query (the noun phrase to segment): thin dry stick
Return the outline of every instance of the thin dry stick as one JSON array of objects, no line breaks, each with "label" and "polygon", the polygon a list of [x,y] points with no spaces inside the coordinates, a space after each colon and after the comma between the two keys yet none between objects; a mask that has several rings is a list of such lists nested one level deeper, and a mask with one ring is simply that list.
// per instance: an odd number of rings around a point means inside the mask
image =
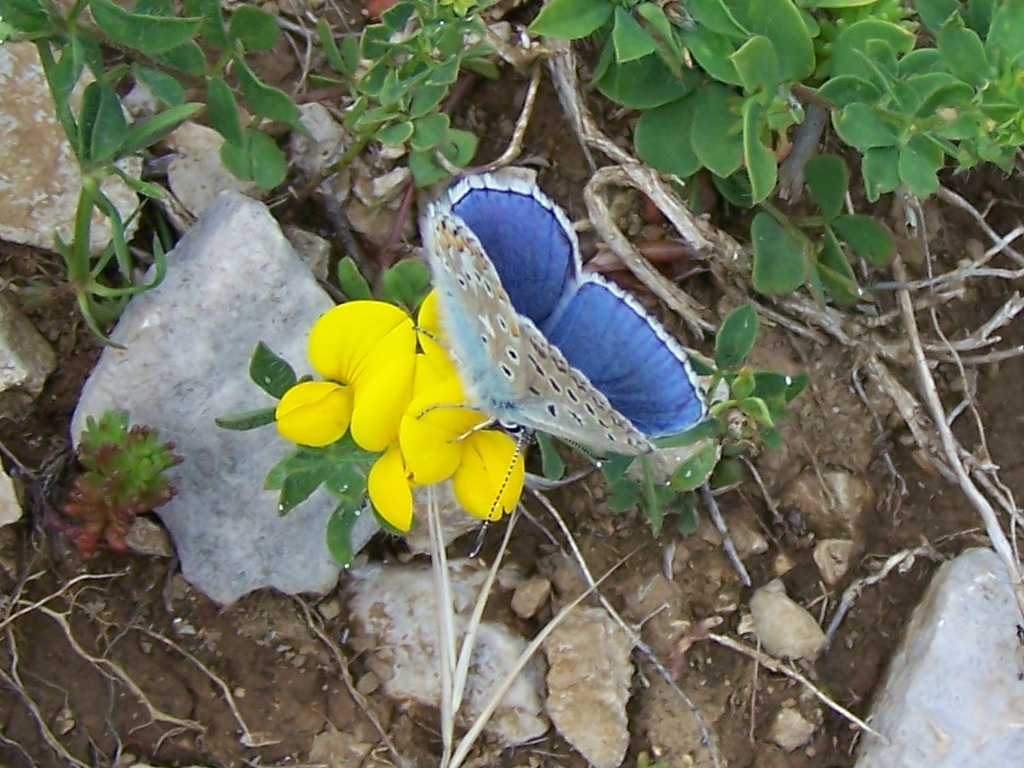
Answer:
[{"label": "thin dry stick", "polygon": [[[992,545],[1006,567],[1020,612],[1024,617],[1024,587],[1018,563],[1007,538],[1000,525],[995,510],[971,479],[960,459],[957,441],[946,421],[944,409],[923,350],[909,294],[905,289],[896,293],[903,319],[903,324],[911,343],[919,381],[934,424],[938,431],[946,459],[961,488],[981,516]],[[898,280],[906,280],[907,274],[902,259],[897,255],[893,268]]]},{"label": "thin dry stick", "polygon": [[744,586],[751,587],[751,579],[739,555],[714,497],[711,491],[709,483],[705,482],[700,488],[701,497],[713,523],[723,539],[723,548],[734,568],[739,575]]},{"label": "thin dry stick", "polygon": [[533,489],[532,494],[537,498],[556,522],[566,539],[574,558],[581,570],[588,585],[588,591],[593,590],[602,606],[608,614],[627,635],[631,642],[655,668],[664,681],[691,712],[694,717],[700,731],[703,745],[707,748],[713,764],[717,768],[722,766],[713,734],[697,706],[678,685],[672,675],[650,647],[645,643],[635,629],[626,622],[598,589],[595,581],[570,529],[556,508],[545,495]]},{"label": "thin dry stick", "polygon": [[106,676],[117,680],[128,689],[148,712],[151,720],[173,724],[197,733],[202,733],[204,729],[201,724],[193,720],[180,718],[165,712],[151,702],[147,696],[138,685],[119,665],[108,659],[92,655],[82,647],[73,633],[65,615],[52,610],[44,606],[40,606],[35,609],[50,618],[61,627],[67,641],[72,648],[80,657],[94,665],[98,670],[106,670]]},{"label": "thin dry stick", "polygon": [[78,768],[90,768],[90,766],[74,757],[57,738],[50,729],[38,705],[27,692],[17,671],[18,661],[17,647],[9,628],[6,633],[12,656],[11,669],[10,675],[0,668],[0,680],[13,692],[20,698],[27,709],[48,746],[61,757],[63,761]]},{"label": "thin dry stick", "polygon": [[616,563],[590,587],[561,609],[545,626],[523,651],[514,663],[510,672],[497,687],[487,706],[460,741],[449,762],[442,763],[442,768],[459,768],[500,702],[508,692],[516,678],[554,629],[563,622],[570,612],[595,590],[603,581],[628,560],[632,553]]},{"label": "thin dry stick", "polygon": [[428,525],[430,537],[432,568],[436,589],[438,636],[438,662],[440,666],[441,694],[441,731],[443,746],[442,766],[448,765],[452,752],[454,738],[455,716],[453,696],[456,662],[454,601],[444,540],[434,485],[428,488]]},{"label": "thin dry stick", "polygon": [[884,743],[888,744],[888,740],[881,734],[872,728],[864,721],[820,691],[808,678],[794,668],[763,652],[748,646],[728,636],[708,632],[707,637],[718,644],[747,656],[760,664],[777,673],[782,674],[798,682],[806,688],[825,705],[860,728],[882,739]]},{"label": "thin dry stick", "polygon": [[511,138],[506,148],[498,158],[482,166],[459,172],[462,173],[473,173],[490,172],[511,164],[521,153],[524,140],[535,105],[541,77],[541,67],[535,64],[523,107],[518,118]]},{"label": "thin dry stick", "polygon": [[35,610],[61,595],[77,583],[89,580],[99,580],[118,577],[126,575],[129,571],[125,570],[117,573],[82,574],[71,579],[52,593],[33,603],[25,603],[17,598],[14,594],[7,609],[13,608],[17,604],[24,606],[18,610],[10,613],[0,622],[0,629],[4,629],[20,617]]},{"label": "thin dry stick", "polygon": [[913,549],[906,549],[889,556],[876,572],[865,577],[859,578],[849,585],[844,591],[839,604],[825,632],[827,643],[831,642],[843,619],[866,587],[880,583],[896,568],[905,569],[910,567],[918,557],[925,557],[936,562],[942,559],[938,552],[930,545],[924,545]]},{"label": "thin dry stick", "polygon": [[134,625],[129,628],[140,632],[170,648],[182,655],[196,666],[221,692],[242,732],[242,736],[239,740],[242,745],[248,747],[259,747],[268,746],[280,743],[280,740],[260,740],[256,738],[241,714],[234,697],[228,685],[217,675],[192,654],[165,636],[149,629],[138,625]]}]

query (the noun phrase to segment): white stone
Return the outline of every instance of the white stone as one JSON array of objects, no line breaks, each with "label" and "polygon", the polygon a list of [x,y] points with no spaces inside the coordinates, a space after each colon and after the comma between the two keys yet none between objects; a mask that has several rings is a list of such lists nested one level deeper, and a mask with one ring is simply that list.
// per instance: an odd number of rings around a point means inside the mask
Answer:
[{"label": "white stone", "polygon": [[56,367],[56,356],[50,344],[36,329],[29,319],[20,312],[12,295],[0,292],[0,417],[12,416],[30,403],[39,395],[48,376]]},{"label": "white stone", "polygon": [[[0,44],[0,206],[0,239],[31,245],[49,250],[55,250],[55,234],[67,242],[71,240],[81,181],[78,162],[58,120],[35,44],[22,42]],[[101,188],[118,210],[123,220],[128,221],[127,234],[131,235],[137,226],[130,216],[139,203],[137,195],[118,177],[113,175],[102,181]],[[111,231],[108,220],[95,212],[90,237],[90,249],[96,254],[110,241]],[[80,106],[81,95],[92,76],[85,73],[72,93],[70,104],[76,115]],[[130,175],[139,177],[143,163],[138,157],[125,159],[119,164]]]},{"label": "white stone", "polygon": [[810,742],[816,729],[815,724],[807,719],[796,709],[784,706],[777,714],[770,727],[769,736],[770,740],[785,751],[792,752]]},{"label": "white stone", "polygon": [[628,716],[626,710],[633,672],[631,660],[632,644],[625,632],[600,608],[582,607],[573,610],[544,642],[549,668],[547,678],[548,690],[547,711],[560,734],[596,768],[617,768],[622,764],[629,741]]},{"label": "white stone", "polygon": [[814,661],[825,647],[826,637],[812,615],[788,596],[781,579],[775,579],[755,591],[750,601],[750,609],[756,633],[766,651],[776,657]]},{"label": "white stone", "polygon": [[175,552],[167,531],[160,525],[147,517],[135,517],[125,539],[128,549],[136,554],[168,558],[174,556]]},{"label": "white stone", "polygon": [[254,182],[240,180],[224,167],[220,159],[220,149],[225,139],[213,129],[191,122],[185,122],[167,137],[165,142],[175,155],[168,167],[168,184],[175,197],[194,218],[200,216],[222,191],[234,191],[259,198],[265,192]]},{"label": "white stone", "polygon": [[292,132],[289,142],[291,160],[295,167],[305,176],[310,179],[323,175],[328,169],[343,153],[350,142],[350,138],[343,127],[322,104],[314,102],[300,105],[301,121],[309,133],[312,139],[298,132]]},{"label": "white stone", "polygon": [[907,626],[905,638],[894,658],[872,709],[870,724],[891,742],[887,745],[868,733],[862,735],[856,768],[982,768],[1021,765],[1024,752],[1024,662],[1020,637],[1021,620],[1005,569],[994,551],[975,547],[939,568]]},{"label": "white stone", "polygon": [[825,539],[816,544],[813,553],[813,558],[822,576],[823,581],[830,586],[839,582],[847,573],[854,545],[853,541],[842,539]]},{"label": "white stone", "polygon": [[511,608],[516,615],[524,619],[533,617],[547,601],[551,594],[552,585],[550,580],[541,576],[535,576],[525,580],[516,587],[511,603]]},{"label": "white stone", "polygon": [[[277,492],[262,490],[266,472],[292,447],[269,426],[246,433],[218,429],[214,418],[274,404],[248,377],[249,358],[260,340],[293,364],[300,376],[310,371],[306,357],[307,336],[315,319],[333,305],[287,242],[264,205],[235,193],[224,193],[167,257],[167,277],[157,288],[131,299],[111,337],[127,349],[106,348],[85,386],[72,425],[72,435],[80,435],[86,417],[114,407],[128,410],[133,423],[158,428],[161,439],[172,441],[185,462],[169,471],[176,496],[156,512],[172,536],[186,579],[215,600],[227,604],[250,591],[267,585],[288,593],[331,590],[340,568],[328,553],[323,535],[335,502],[322,490],[287,515],[277,515]],[[353,543],[358,550],[377,528],[371,515],[362,515],[356,526]]]},{"label": "white stone", "polygon": [[18,521],[23,515],[23,510],[21,506],[14,487],[12,480],[0,466],[0,528]]},{"label": "white stone", "polygon": [[[437,646],[439,609],[433,576],[429,568],[410,566],[373,566],[352,570],[349,588],[351,599],[349,604],[355,624],[365,636],[352,640],[357,646],[368,648],[368,664],[381,680],[383,690],[390,698],[439,707],[441,687]],[[507,675],[526,646],[526,641],[502,625],[484,621],[479,628],[460,721],[465,723],[481,712],[488,703],[491,693]],[[537,660],[533,659],[518,676],[486,727],[506,745],[518,744],[540,736],[549,728],[542,714],[542,679]],[[450,561],[456,628],[460,643],[486,572],[472,569],[466,561]]]},{"label": "white stone", "polygon": [[796,508],[804,517],[809,528],[819,536],[853,537],[857,530],[861,515],[874,504],[874,492],[871,486],[865,479],[840,470],[827,470],[820,473],[812,470],[806,470],[784,488],[779,504]]}]

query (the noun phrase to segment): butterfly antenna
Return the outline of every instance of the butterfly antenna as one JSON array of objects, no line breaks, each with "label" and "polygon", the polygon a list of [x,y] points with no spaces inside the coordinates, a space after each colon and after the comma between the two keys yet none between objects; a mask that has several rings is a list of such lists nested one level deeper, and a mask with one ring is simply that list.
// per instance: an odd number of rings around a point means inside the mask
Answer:
[{"label": "butterfly antenna", "polygon": [[525,442],[527,438],[527,430],[520,428],[517,433],[515,444],[515,450],[511,458],[504,477],[489,511],[486,520],[492,519],[500,503],[502,495],[510,480],[515,466],[516,460],[522,455]]}]

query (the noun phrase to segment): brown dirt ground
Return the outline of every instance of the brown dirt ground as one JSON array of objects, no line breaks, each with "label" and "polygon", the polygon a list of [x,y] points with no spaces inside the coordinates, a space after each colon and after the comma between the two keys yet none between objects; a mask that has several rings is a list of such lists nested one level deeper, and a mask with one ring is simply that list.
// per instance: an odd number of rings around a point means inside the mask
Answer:
[{"label": "brown dirt ground", "polygon": [[[32,519],[0,531],[0,609],[13,594],[46,607],[0,622],[0,766],[65,766],[32,717],[29,698],[56,742],[84,765],[129,765],[130,756],[159,765],[392,765],[364,711],[346,689],[339,662],[361,681],[367,666],[344,644],[346,611],[342,592],[309,601],[264,591],[222,610],[189,587],[177,573],[176,563],[104,552],[85,562],[46,529],[35,509]],[[683,657],[673,655],[682,622],[722,616],[720,631],[734,632],[750,595],[739,583],[707,524],[685,539],[670,530],[655,541],[638,515],[613,515],[603,506],[600,486],[582,483],[555,494],[596,574],[638,548],[604,589],[628,620],[646,620],[642,633],[711,723],[728,766],[850,767],[857,733],[846,721],[814,704],[800,687],[711,642],[699,642]],[[775,329],[764,330],[755,362],[786,371],[810,370],[812,383],[784,427],[787,448],[758,462],[772,492],[806,466],[848,469],[869,481],[879,502],[857,525],[856,556],[844,582],[826,589],[811,558],[814,540],[792,516],[786,526],[775,525],[755,484],[746,481],[718,500],[730,523],[741,522],[769,538],[769,550],[746,561],[756,586],[774,577],[785,557],[793,563],[783,577],[790,595],[819,615],[831,615],[842,588],[890,553],[928,540],[945,556],[984,541],[978,521],[960,493],[915,460],[902,425],[879,438],[872,416],[848,383],[855,362],[838,345],[819,347]],[[862,716],[934,565],[922,560],[863,593],[827,652],[806,672],[831,696]],[[65,292],[28,313],[58,352],[59,366],[34,406],[15,421],[0,421],[0,443],[29,470],[39,469],[65,442],[71,410],[100,349],[79,321],[73,301]],[[694,720],[654,671],[638,660],[640,671],[630,708],[633,738],[627,766],[654,743],[664,749],[668,765],[675,766],[699,743]],[[525,155],[551,159],[541,184],[579,218],[587,166],[550,90],[545,86],[526,143]],[[983,369],[977,398],[991,453],[1011,488],[1024,482],[1021,416],[1005,402],[1024,374],[1020,358]],[[461,103],[458,120],[484,133],[479,159],[496,155],[506,140],[526,87],[524,79],[507,73],[501,82],[478,84]],[[370,691],[366,703],[402,753],[420,765],[437,764],[437,716],[429,710],[401,708]],[[583,766],[583,760],[551,733],[539,744],[505,751],[485,742],[476,765]],[[29,277],[59,285],[60,267],[50,256],[0,243],[0,278],[23,295]],[[766,741],[769,720],[783,703],[795,704],[820,725],[810,745],[788,755]],[[563,565],[543,533],[524,521],[517,532],[511,557],[524,574],[546,574],[558,583]],[[981,209],[987,200],[1020,199],[1018,182],[980,171],[953,183]],[[944,328],[972,327],[999,305],[1014,286],[977,296],[975,302],[939,310]],[[940,237],[951,264],[978,232],[972,222],[947,214]],[[221,678],[253,735],[276,743],[259,747],[243,746],[240,726],[210,674]],[[909,491],[901,497],[882,457],[888,452]],[[711,286],[697,275],[685,287],[712,304]],[[1019,211],[996,207],[992,224],[1010,223]],[[373,548],[375,556],[392,557],[401,546],[389,541]],[[1007,345],[1024,341],[1019,323],[1002,333]],[[118,676],[131,678],[153,708],[148,710]],[[673,578],[665,577],[664,552],[675,545]],[[5,466],[25,484],[33,479],[6,458]],[[281,217],[309,221],[310,213],[285,210]],[[326,217],[314,218],[313,224],[329,235]]]}]

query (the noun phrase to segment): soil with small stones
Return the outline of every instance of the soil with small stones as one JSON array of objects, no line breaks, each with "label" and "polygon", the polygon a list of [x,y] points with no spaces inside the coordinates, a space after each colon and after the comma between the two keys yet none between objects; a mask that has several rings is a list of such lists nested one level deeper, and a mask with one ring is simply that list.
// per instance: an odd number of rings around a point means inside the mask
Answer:
[{"label": "soil with small stones", "polygon": [[[397,706],[379,694],[360,654],[346,646],[346,608],[342,592],[307,600],[263,590],[222,610],[183,581],[175,562],[102,552],[86,563],[46,526],[44,500],[32,508],[30,518],[0,532],[0,766],[131,765],[133,760],[160,765],[391,765],[397,762],[374,725],[377,720],[400,755],[424,766],[436,764],[440,745],[435,711]],[[718,632],[736,633],[749,598],[724,554],[717,533],[704,522],[688,537],[669,528],[656,540],[638,514],[615,515],[606,508],[598,482],[573,485],[554,495],[595,574],[627,558],[602,589],[628,620],[643,623],[642,634],[710,724],[728,766],[851,766],[858,730],[818,703],[799,684],[756,667],[750,659],[699,638],[684,652],[680,643],[694,622],[719,617]],[[759,532],[769,543],[767,551],[745,559],[755,586],[781,575],[791,596],[827,622],[845,585],[869,573],[888,555],[929,541],[943,557],[987,541],[966,499],[921,460],[905,427],[871,391],[863,400],[852,383],[858,361],[836,344],[820,345],[771,326],[764,328],[753,361],[758,367],[810,374],[810,384],[782,428],[786,447],[757,461],[774,497],[800,471],[843,469],[870,483],[877,501],[857,523],[851,570],[839,584],[826,587],[811,556],[815,540],[793,508],[775,518],[756,484],[748,479],[717,499],[729,523]],[[0,285],[13,292],[58,353],[59,365],[34,405],[15,420],[0,421],[5,466],[26,493],[66,445],[70,413],[101,348],[80,322],[72,295],[60,289],[60,265],[50,256],[0,242]],[[820,660],[804,669],[821,690],[862,716],[936,563],[921,559],[863,592]],[[626,766],[653,749],[675,766],[700,747],[700,735],[693,715],[653,669],[637,656],[639,672],[630,709],[632,740]],[[576,219],[585,214],[581,193],[589,168],[552,91],[545,84],[526,141],[523,157],[543,160],[540,182]],[[1024,483],[1021,418],[1006,400],[1024,375],[1020,358],[980,367],[975,397],[990,456],[1011,489]],[[482,134],[480,159],[498,155],[507,140],[527,86],[524,78],[506,71],[499,82],[478,82],[463,98],[453,120]],[[1021,183],[991,170],[949,181],[980,210],[992,203],[989,222],[999,232],[1015,227]],[[567,566],[545,529],[523,520],[513,539],[511,559],[525,575],[541,574],[560,584]],[[473,765],[583,766],[584,760],[551,731],[541,743],[506,751],[484,740]],[[932,204],[928,217],[938,270],[951,266],[983,236],[966,216]],[[951,338],[988,318],[1017,286],[1004,285],[937,308],[938,321]],[[781,706],[795,706],[817,726],[810,744],[787,754],[768,740],[769,726]],[[332,235],[327,217],[284,207],[279,214]],[[937,371],[947,408],[962,398],[955,369]],[[713,306],[713,285],[698,273],[682,287]],[[598,113],[610,134],[628,136],[628,119]],[[372,547],[373,557],[395,559],[402,544],[390,539]],[[1001,331],[1005,348],[1024,342],[1024,330],[1016,322]],[[965,446],[979,443],[969,415],[956,424]],[[31,304],[37,282],[54,290],[45,303]],[[722,227],[736,226],[723,209],[712,214]],[[892,296],[881,294],[879,311],[893,310]],[[12,613],[14,599],[37,608]],[[491,530],[483,552],[492,551],[498,530]],[[707,353],[708,340],[685,339]],[[274,81],[295,80],[297,66]],[[896,371],[912,387],[910,367]],[[346,678],[366,696],[354,697]],[[640,200],[627,215],[640,217]]]}]

